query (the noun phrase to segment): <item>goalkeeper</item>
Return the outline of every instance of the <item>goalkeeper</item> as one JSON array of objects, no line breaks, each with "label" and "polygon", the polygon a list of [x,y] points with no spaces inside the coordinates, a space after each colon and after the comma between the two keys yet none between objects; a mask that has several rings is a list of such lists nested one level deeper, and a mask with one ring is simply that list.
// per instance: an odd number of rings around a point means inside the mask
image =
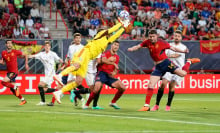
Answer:
[{"label": "goalkeeper", "polygon": [[[99,32],[97,34],[94,38],[93,40],[89,41],[85,47],[81,50],[75,54],[71,61],[71,66],[68,67],[62,71],[59,75],[55,75],[53,78],[61,85],[63,85],[61,81],[61,77],[70,73],[76,76],[76,80],[67,84],[60,90],[53,93],[54,96],[58,103],[61,103],[61,97],[63,93],[71,90],[82,84],[82,82],[86,75],[89,61],[95,59],[100,53],[104,52],[108,45],[109,44],[110,44],[119,38],[124,31],[125,29],[130,23],[128,19],[122,20],[121,21],[119,17],[119,23],[110,28],[106,30],[102,30]],[[110,34],[114,32],[117,32],[113,35]]]}]

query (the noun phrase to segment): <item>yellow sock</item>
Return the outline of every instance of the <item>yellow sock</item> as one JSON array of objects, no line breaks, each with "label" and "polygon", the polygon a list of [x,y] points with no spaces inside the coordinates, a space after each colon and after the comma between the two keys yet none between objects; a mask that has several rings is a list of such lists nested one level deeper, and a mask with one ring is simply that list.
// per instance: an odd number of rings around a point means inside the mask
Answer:
[{"label": "yellow sock", "polygon": [[59,74],[63,76],[68,74],[76,70],[75,67],[76,66],[70,66],[68,67],[61,72],[61,73]]},{"label": "yellow sock", "polygon": [[119,30],[113,35],[108,39],[109,43],[111,43],[118,39],[124,31],[124,28],[122,28]]},{"label": "yellow sock", "polygon": [[117,31],[122,25],[123,24],[119,23],[113,26],[113,27],[108,29],[108,32],[109,34],[115,32],[113,31]]},{"label": "yellow sock", "polygon": [[64,86],[61,91],[62,91],[62,93],[69,91],[77,87],[78,86],[74,80],[73,82],[71,82]]}]

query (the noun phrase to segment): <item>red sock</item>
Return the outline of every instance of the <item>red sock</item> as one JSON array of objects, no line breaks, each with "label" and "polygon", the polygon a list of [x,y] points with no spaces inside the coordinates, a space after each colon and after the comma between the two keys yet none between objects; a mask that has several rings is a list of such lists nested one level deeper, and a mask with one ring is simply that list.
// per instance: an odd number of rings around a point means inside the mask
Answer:
[{"label": "red sock", "polygon": [[9,88],[14,88],[14,85],[12,83],[3,81],[1,82],[3,86],[5,86]]},{"label": "red sock", "polygon": [[112,101],[112,103],[116,103],[116,102],[122,95],[124,91],[120,91],[118,90],[114,97]]},{"label": "red sock", "polygon": [[191,63],[187,62],[186,63],[182,68],[182,70],[187,71],[185,72],[189,73],[190,64]]},{"label": "red sock", "polygon": [[91,92],[86,104],[86,106],[90,106],[89,105],[94,98],[96,94],[93,92]]},{"label": "red sock", "polygon": [[51,103],[52,102],[54,104],[56,99],[55,98],[53,95]]},{"label": "red sock", "polygon": [[22,99],[23,98],[21,94],[18,95],[20,96],[16,96],[20,99]]},{"label": "red sock", "polygon": [[153,89],[152,88],[148,88],[145,101],[145,104],[150,104],[151,98],[153,94]]}]

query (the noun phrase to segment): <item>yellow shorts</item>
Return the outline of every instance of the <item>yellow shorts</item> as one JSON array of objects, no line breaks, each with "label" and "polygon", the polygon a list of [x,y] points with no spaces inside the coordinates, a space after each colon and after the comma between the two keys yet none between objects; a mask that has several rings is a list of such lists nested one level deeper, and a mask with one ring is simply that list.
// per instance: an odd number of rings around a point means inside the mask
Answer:
[{"label": "yellow shorts", "polygon": [[80,68],[76,71],[72,72],[72,74],[76,76],[80,76],[84,78],[85,78],[85,77],[87,73],[88,65],[90,60],[90,56],[89,49],[87,48],[83,48],[83,49],[79,51],[81,52],[76,53],[73,58],[71,62],[71,64],[76,62],[80,64]]}]

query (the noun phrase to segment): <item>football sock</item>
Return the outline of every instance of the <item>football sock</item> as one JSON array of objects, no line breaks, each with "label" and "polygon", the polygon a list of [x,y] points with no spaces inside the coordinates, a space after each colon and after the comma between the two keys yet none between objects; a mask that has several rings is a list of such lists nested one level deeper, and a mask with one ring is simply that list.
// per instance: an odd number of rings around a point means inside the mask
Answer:
[{"label": "football sock", "polygon": [[40,94],[42,103],[43,102],[45,102],[45,95],[43,87],[38,87]]},{"label": "football sock", "polygon": [[122,25],[123,24],[119,23],[117,24],[112,27],[108,29],[108,33],[110,34],[114,32],[119,29]]},{"label": "football sock", "polygon": [[93,107],[96,107],[97,105],[100,94],[101,90],[95,95],[93,102]]},{"label": "football sock", "polygon": [[182,70],[187,71],[185,72],[189,73],[190,63],[191,62],[186,62],[186,63],[182,68]]},{"label": "football sock", "polygon": [[12,88],[10,88],[10,90],[13,94],[14,95],[19,98],[19,99],[24,100],[23,96],[20,94],[17,96],[16,95],[15,90]]},{"label": "football sock", "polygon": [[55,98],[53,95],[51,102],[54,104],[56,99]]},{"label": "football sock", "polygon": [[59,74],[63,76],[68,74],[76,70],[75,66],[70,66],[68,67],[61,72],[61,73]]},{"label": "football sock", "polygon": [[146,96],[145,103],[146,104],[150,105],[151,98],[153,94],[153,89],[152,88],[148,88]]},{"label": "football sock", "polygon": [[159,104],[164,92],[164,89],[159,88],[158,91],[156,99],[156,105],[160,105]]},{"label": "football sock", "polygon": [[96,94],[93,92],[91,92],[88,100],[87,101],[86,106],[90,106],[89,105],[94,98]]},{"label": "football sock", "polygon": [[7,87],[10,88],[14,88],[15,87],[12,83],[3,81],[1,81],[1,83],[2,85]]},{"label": "football sock", "polygon": [[56,89],[50,88],[49,87],[45,93],[50,93],[56,91]]},{"label": "football sock", "polygon": [[168,98],[168,100],[167,105],[170,106],[173,98],[174,96],[174,91],[169,91]]},{"label": "football sock", "polygon": [[111,102],[113,103],[117,103],[116,102],[122,95],[124,91],[120,91],[118,90],[113,99]]},{"label": "football sock", "polygon": [[82,96],[80,94],[80,90],[75,90],[73,91],[77,98],[81,100],[82,98]]},{"label": "football sock", "polygon": [[108,42],[111,43],[113,42],[120,37],[123,32],[125,31],[124,28],[119,29],[114,35],[113,35],[109,37]]},{"label": "football sock", "polygon": [[73,82],[71,82],[64,86],[61,91],[62,91],[62,93],[72,90],[72,89],[77,87],[78,86],[75,81]]}]

